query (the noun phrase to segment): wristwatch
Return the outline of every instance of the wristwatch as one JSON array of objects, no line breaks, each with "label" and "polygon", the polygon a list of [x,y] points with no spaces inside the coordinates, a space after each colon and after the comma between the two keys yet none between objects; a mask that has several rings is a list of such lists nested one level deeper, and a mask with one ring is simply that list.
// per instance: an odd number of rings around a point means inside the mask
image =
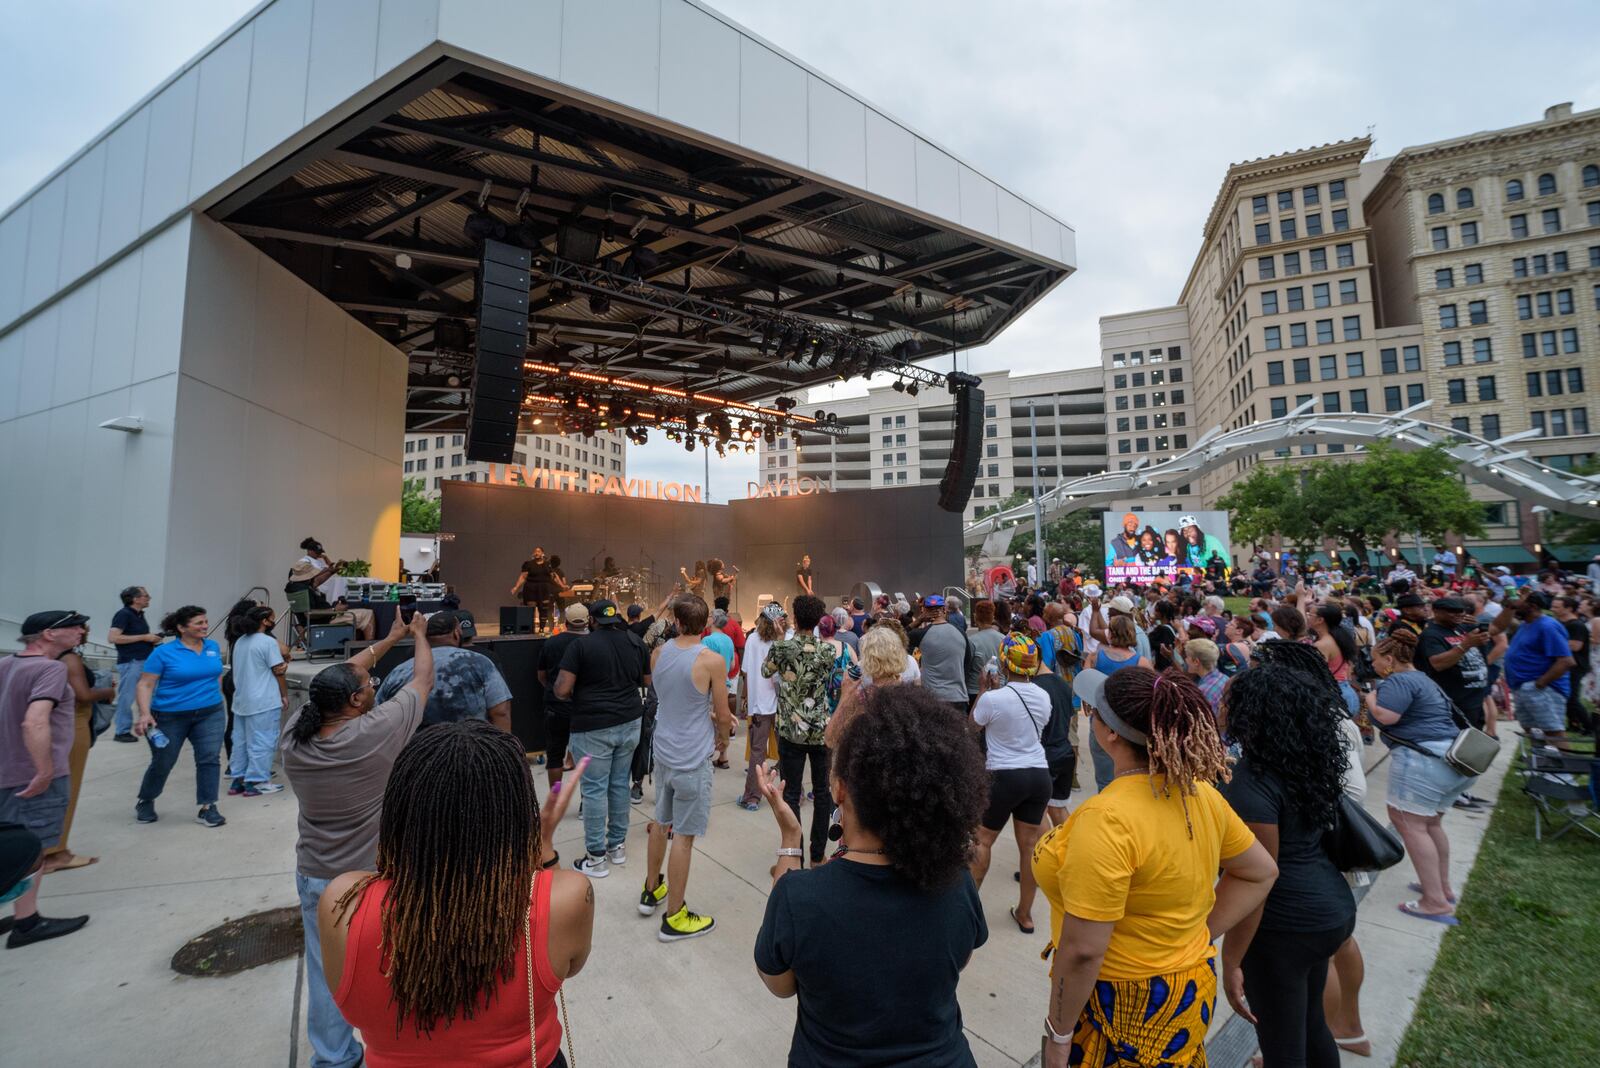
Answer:
[{"label": "wristwatch", "polygon": [[1057,1045],[1065,1045],[1070,1043],[1072,1038],[1071,1031],[1064,1035],[1060,1034],[1055,1031],[1047,1014],[1044,1021],[1045,1033],[1050,1042]]}]

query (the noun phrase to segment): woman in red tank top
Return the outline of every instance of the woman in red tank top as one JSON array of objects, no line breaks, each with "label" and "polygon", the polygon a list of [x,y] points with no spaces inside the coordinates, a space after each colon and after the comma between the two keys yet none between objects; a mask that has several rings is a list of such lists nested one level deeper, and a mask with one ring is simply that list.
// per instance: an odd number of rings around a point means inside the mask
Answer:
[{"label": "woman in red tank top", "polygon": [[430,727],[408,743],[395,763],[384,794],[376,872],[349,872],[330,882],[319,911],[325,975],[341,1013],[363,1034],[367,1065],[384,1068],[446,1064],[507,1068],[564,1068],[562,1014],[557,1001],[562,982],[580,971],[590,950],[594,901],[588,880],[579,874],[543,868],[543,859],[554,855],[549,840],[584,769],[580,766],[540,813],[523,749],[514,736],[479,720]]}]

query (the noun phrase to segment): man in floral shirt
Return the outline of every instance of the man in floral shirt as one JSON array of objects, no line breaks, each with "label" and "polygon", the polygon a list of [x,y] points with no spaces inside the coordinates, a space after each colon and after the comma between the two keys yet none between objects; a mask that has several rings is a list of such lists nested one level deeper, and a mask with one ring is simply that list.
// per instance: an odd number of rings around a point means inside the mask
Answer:
[{"label": "man in floral shirt", "polygon": [[762,668],[763,677],[776,677],[779,763],[784,799],[799,820],[802,779],[806,764],[810,762],[814,806],[810,835],[810,859],[813,864],[821,862],[833,806],[829,788],[829,753],[824,743],[824,732],[831,713],[827,690],[836,657],[833,644],[815,636],[815,629],[827,607],[820,598],[804,594],[793,601],[794,637],[777,641],[771,647]]}]

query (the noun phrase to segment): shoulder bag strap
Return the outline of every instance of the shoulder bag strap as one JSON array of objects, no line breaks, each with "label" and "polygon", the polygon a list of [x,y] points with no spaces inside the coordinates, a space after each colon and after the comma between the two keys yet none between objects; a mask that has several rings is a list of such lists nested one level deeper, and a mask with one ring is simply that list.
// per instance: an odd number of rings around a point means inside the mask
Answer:
[{"label": "shoulder bag strap", "polygon": [[[529,905],[524,915],[525,971],[527,984],[530,1040],[530,1063],[533,1068],[539,1068],[537,1049],[533,957],[534,949],[531,937],[531,917],[536,905],[540,872],[536,870],[531,883]],[[568,1067],[575,1068],[576,1063],[573,1049],[571,1028],[565,1003],[564,984],[558,991],[562,1028],[566,1042]]]},{"label": "shoulder bag strap", "polygon": [[1021,693],[1013,684],[1009,683],[1005,687],[1017,696],[1030,723],[1036,726],[1039,741],[1042,745],[1043,730],[1048,726],[1050,717],[1047,713],[1044,725],[1038,725],[1033,716],[1031,711]]}]

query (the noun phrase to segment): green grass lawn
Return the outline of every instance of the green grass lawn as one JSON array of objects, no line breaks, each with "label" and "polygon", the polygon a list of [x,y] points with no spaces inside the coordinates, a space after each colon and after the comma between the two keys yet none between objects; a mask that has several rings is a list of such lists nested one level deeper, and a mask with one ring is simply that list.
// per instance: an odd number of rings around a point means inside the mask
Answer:
[{"label": "green grass lawn", "polygon": [[1521,777],[1512,772],[1504,779],[1500,800],[1458,909],[1463,924],[1449,931],[1394,1063],[1407,1068],[1532,1065],[1591,1065],[1600,1063],[1600,843],[1574,829],[1557,841],[1534,842],[1532,802],[1521,792]]},{"label": "green grass lawn", "polygon": [[1241,615],[1248,614],[1251,598],[1228,596],[1224,598],[1226,608],[1231,615]]}]

